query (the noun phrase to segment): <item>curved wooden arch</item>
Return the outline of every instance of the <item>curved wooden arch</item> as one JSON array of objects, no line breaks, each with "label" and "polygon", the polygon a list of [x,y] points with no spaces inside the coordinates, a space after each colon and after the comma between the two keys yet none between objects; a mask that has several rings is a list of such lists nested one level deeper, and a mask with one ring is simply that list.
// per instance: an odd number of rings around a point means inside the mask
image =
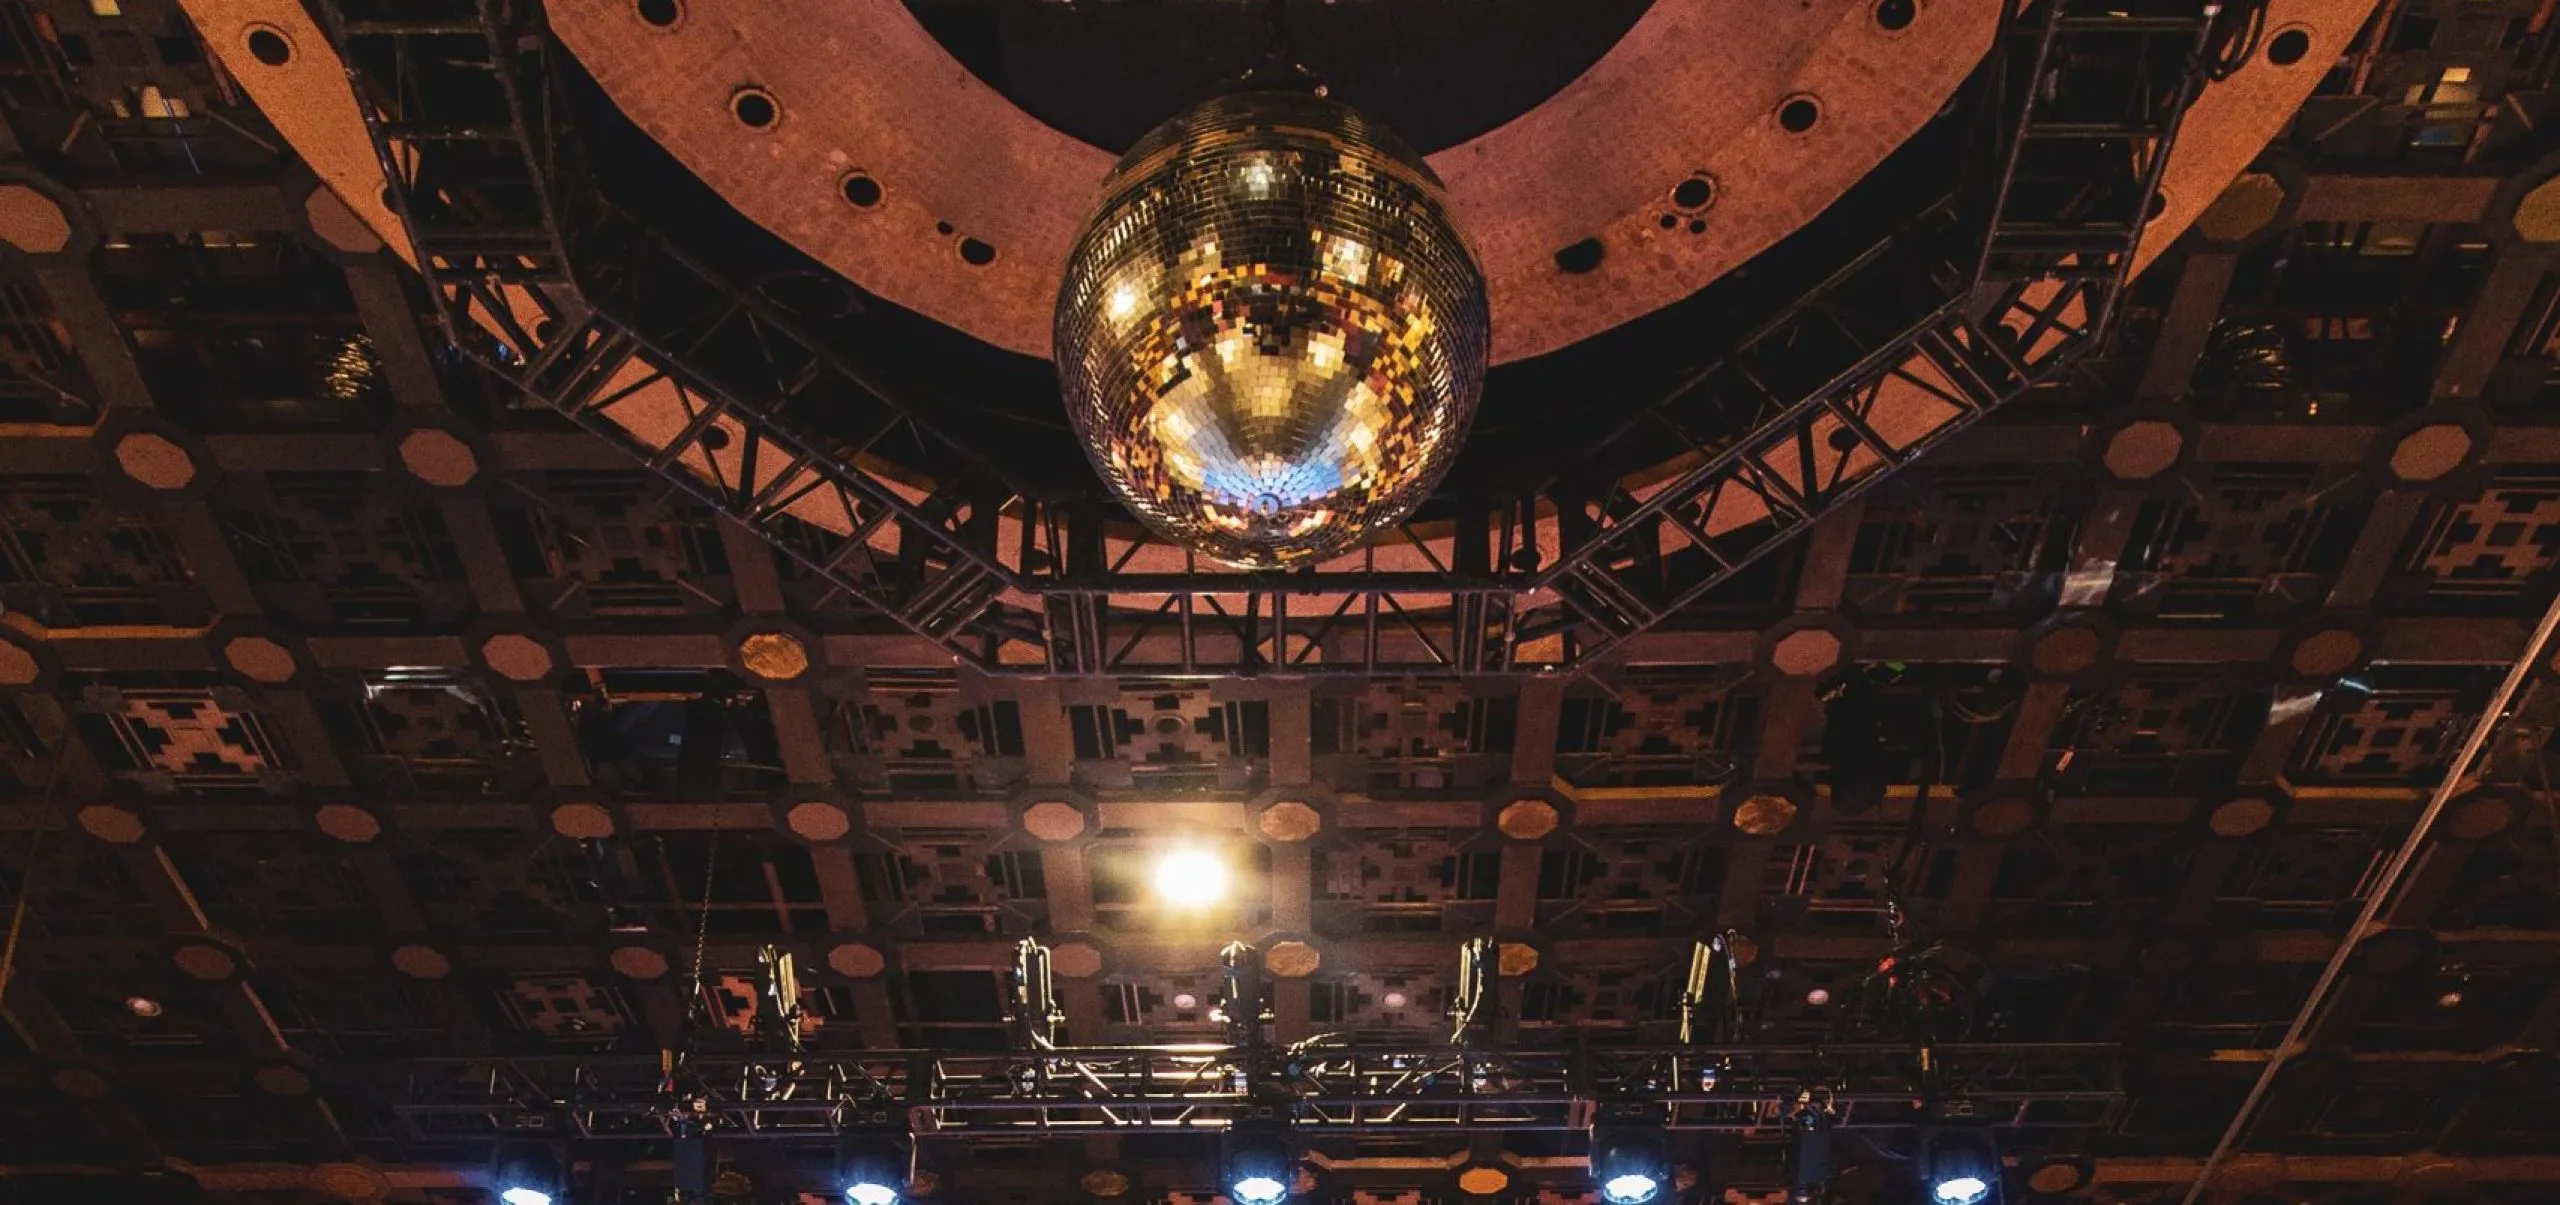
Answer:
[{"label": "curved wooden arch", "polygon": [[[396,253],[415,262],[406,231],[382,202],[384,181],[342,63],[297,0],[181,0],[216,54],[323,181]],[[2136,267],[2156,259],[2221,194],[2293,114],[2370,15],[2376,0],[2270,0],[2268,34],[2299,28],[2311,39],[2309,51],[2292,64],[2274,64],[2263,48],[2228,79],[2209,86],[2191,110],[2164,174],[2165,206],[2141,242]],[[614,420],[643,435],[682,428],[687,415],[672,386],[663,383],[631,394],[615,407]],[[246,48],[249,34],[260,29],[282,32],[295,51],[283,64],[262,63]],[[1928,426],[1934,418],[1928,398],[1915,398],[1869,420],[1887,425]],[[710,454],[696,448],[680,461],[689,471],[735,473],[737,466],[709,464]],[[795,508],[793,513],[830,530],[848,531],[843,515]],[[1425,553],[1396,547],[1383,548],[1394,569],[1419,568]],[[1017,297],[1016,302],[1045,323],[1050,299],[1043,294]],[[1723,529],[1755,517],[1740,510],[1711,517],[1711,528]],[[1553,548],[1556,536],[1551,518],[1533,538],[1541,548]],[[528,317],[532,302],[518,298]]]},{"label": "curved wooden arch", "polygon": [[[1431,158],[1489,282],[1497,362],[1552,351],[1685,297],[1802,225],[1930,120],[1989,49],[2000,0],[1928,0],[1905,28],[1886,30],[1869,0],[1761,4],[1719,0],[1659,0],[1596,65],[1526,115]],[[894,0],[684,0],[679,21],[664,27],[643,20],[633,0],[552,0],[552,29],[629,117],[743,213],[865,289],[1006,349],[1046,356],[1052,300],[1066,256],[1116,155],[1052,130],[970,75]],[[755,130],[737,121],[730,100],[751,87],[780,101],[781,119]],[[1777,112],[1796,97],[1814,98],[1820,118],[1802,134],[1781,129]],[[1712,205],[1692,211],[1673,204],[1674,189],[1701,173],[1714,181]],[[1587,272],[1560,269],[1557,251],[1595,238],[1604,252]],[[847,203],[841,185],[857,171],[880,188],[870,207]],[[957,252],[967,239],[996,249],[994,262],[973,265]]]}]

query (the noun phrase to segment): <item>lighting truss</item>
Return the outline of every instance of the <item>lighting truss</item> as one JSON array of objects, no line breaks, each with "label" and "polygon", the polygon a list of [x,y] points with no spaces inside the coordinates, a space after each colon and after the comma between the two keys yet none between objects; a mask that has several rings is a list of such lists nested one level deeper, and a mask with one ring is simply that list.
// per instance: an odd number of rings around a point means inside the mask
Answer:
[{"label": "lighting truss", "polygon": [[[703,1101],[710,1130],[722,1140],[815,1140],[840,1134],[847,1100],[894,1100],[922,1141],[1033,1134],[1220,1133],[1249,1111],[1267,1116],[1276,1093],[1303,1137],[1564,1130],[1586,1127],[1599,1101],[1640,1098],[1663,1106],[1667,1128],[1787,1138],[1806,1085],[1826,1085],[1838,1128],[1908,1127],[1926,1120],[1909,1089],[1914,1052],[1902,1045],[1741,1045],[1550,1049],[1258,1044],[1242,1046],[1066,1047],[1036,1052],[889,1051],[810,1056],[784,1067],[749,1058],[696,1057],[686,1093]],[[555,1112],[583,1140],[661,1140],[668,1136],[665,1071],[655,1056],[413,1059],[400,1065],[390,1107],[418,1141],[496,1137],[509,1117]],[[2111,1124],[2124,1099],[2116,1048],[2101,1044],[1975,1044],[1937,1046],[1936,1056],[1985,1122],[2011,1128],[2084,1130]]]},{"label": "lighting truss", "polygon": [[[1686,448],[1667,478],[1590,487],[1553,483],[1307,572],[1242,573],[1204,564],[1085,503],[1060,505],[1019,486],[859,364],[593,191],[563,90],[570,57],[551,40],[537,0],[325,0],[386,177],[450,336],[483,367],[626,452],[710,508],[754,530],[881,624],[990,673],[1174,675],[1572,674],[1622,650],[1836,507],[2005,402],[2053,381],[2104,338],[2184,111],[2204,81],[2216,6],[2185,0],[2136,16],[2095,0],[2020,5],[1995,56],[1997,115],[1978,150],[1997,176],[1877,246],[1580,459],[1617,464],[1622,445]],[[903,477],[875,454],[891,440],[934,463],[931,481]],[[817,435],[799,416],[824,412],[852,439]],[[1756,415],[1739,433],[1704,416]],[[1829,367],[1808,373],[1806,347]]]}]

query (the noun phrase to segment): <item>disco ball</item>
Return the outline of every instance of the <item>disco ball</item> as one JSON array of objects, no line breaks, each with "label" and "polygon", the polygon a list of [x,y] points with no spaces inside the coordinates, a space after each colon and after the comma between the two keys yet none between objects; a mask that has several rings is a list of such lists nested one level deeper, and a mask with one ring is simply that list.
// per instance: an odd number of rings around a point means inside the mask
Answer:
[{"label": "disco ball", "polygon": [[1255,90],[1210,100],[1147,134],[1107,178],[1102,205],[1070,256],[1057,306],[1054,346],[1068,413],[1097,469],[1118,497],[1156,533],[1227,564],[1272,568],[1333,555],[1409,515],[1447,471],[1473,419],[1486,363],[1490,327],[1483,279],[1443,206],[1441,182],[1411,149],[1362,113],[1309,93]]}]

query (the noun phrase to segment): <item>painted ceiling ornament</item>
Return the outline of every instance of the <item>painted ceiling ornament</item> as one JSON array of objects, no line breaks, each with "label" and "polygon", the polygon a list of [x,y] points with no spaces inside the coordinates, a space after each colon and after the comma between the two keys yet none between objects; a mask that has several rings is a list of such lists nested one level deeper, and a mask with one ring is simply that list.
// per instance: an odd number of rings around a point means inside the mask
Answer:
[{"label": "painted ceiling ornament", "polygon": [[1231,93],[1202,103],[1145,135],[1106,180],[1101,204],[1070,256],[1055,311],[1054,352],[1068,413],[1098,472],[1133,513],[1161,536],[1232,566],[1271,568],[1319,560],[1342,552],[1414,512],[1452,464],[1476,411],[1491,341],[1485,279],[1447,213],[1443,185],[1420,156],[1373,120],[1326,97],[1294,70],[1265,67]]}]

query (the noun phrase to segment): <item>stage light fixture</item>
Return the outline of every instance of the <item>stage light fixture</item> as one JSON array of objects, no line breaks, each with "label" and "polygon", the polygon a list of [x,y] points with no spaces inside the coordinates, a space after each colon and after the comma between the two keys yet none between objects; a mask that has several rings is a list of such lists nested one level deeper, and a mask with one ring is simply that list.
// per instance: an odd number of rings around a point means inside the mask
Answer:
[{"label": "stage light fixture", "polygon": [[531,1143],[502,1144],[492,1167],[491,1179],[501,1205],[559,1205],[565,1198],[559,1155],[547,1144]]},{"label": "stage light fixture", "polygon": [[1187,846],[1168,851],[1159,858],[1154,868],[1152,883],[1157,896],[1168,905],[1183,909],[1199,909],[1211,906],[1226,898],[1230,885],[1230,871],[1225,861],[1209,849]]},{"label": "stage light fixture", "polygon": [[1993,1200],[2000,1181],[1999,1160],[1989,1131],[1970,1127],[1951,1127],[1924,1131],[1922,1167],[1930,1205],[1976,1205]]},{"label": "stage light fixture", "polygon": [[1791,1184],[1791,1202],[1818,1202],[1827,1189],[1833,1173],[1832,1142],[1836,1116],[1808,1093],[1801,1097],[1789,1119]]},{"label": "stage light fixture", "polygon": [[885,1134],[850,1134],[840,1141],[838,1155],[838,1178],[846,1205],[896,1205],[909,1178],[907,1150],[897,1136]]},{"label": "stage light fixture", "polygon": [[1591,1175],[1607,1205],[1644,1205],[1657,1199],[1671,1182],[1667,1136],[1660,1126],[1643,1123],[1609,1123],[1592,1127],[1590,1162]]},{"label": "stage light fixture", "polygon": [[1285,1128],[1270,1126],[1241,1126],[1227,1134],[1223,1154],[1223,1179],[1232,1205],[1279,1205],[1288,1198],[1297,1176],[1298,1153]]}]

